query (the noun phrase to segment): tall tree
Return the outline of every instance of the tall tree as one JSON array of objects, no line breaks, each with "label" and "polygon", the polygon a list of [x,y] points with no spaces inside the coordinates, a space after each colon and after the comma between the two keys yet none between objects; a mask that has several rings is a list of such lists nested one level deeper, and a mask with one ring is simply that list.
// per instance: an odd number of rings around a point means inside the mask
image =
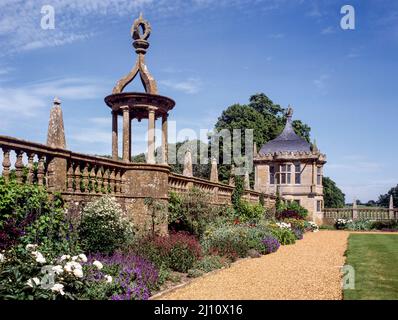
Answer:
[{"label": "tall tree", "polygon": [[340,208],[344,207],[345,203],[345,194],[339,189],[334,181],[328,177],[323,177],[324,199],[324,206],[327,208]]},{"label": "tall tree", "polygon": [[389,205],[391,194],[393,197],[393,204],[396,209],[398,206],[398,185],[389,190],[387,194],[381,195],[380,195],[378,200],[377,202],[379,206],[388,207],[389,207]]},{"label": "tall tree", "polygon": [[[286,123],[285,110],[280,105],[276,104],[267,96],[263,93],[259,93],[250,97],[249,103],[244,105],[240,104],[236,104],[232,105],[223,111],[215,125],[215,129],[219,131],[224,129],[228,129],[232,133],[234,129],[241,129],[242,137],[242,154],[244,154],[245,148],[244,141],[244,129],[253,129],[253,139],[258,148],[267,142],[277,137],[282,131]],[[293,120],[293,127],[296,133],[305,139],[310,143],[310,127],[299,120]],[[229,179],[230,165],[221,165],[219,169],[220,180],[226,183]],[[253,173],[250,178],[253,180]],[[222,147],[222,142],[219,146]],[[222,151],[219,155],[222,156]],[[222,164],[222,159],[219,160]]]}]

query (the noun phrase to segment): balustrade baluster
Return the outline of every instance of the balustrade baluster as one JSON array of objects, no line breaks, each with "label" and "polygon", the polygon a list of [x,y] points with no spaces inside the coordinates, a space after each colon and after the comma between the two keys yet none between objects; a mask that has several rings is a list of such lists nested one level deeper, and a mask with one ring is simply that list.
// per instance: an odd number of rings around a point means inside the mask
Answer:
[{"label": "balustrade baluster", "polygon": [[28,169],[27,180],[27,184],[32,184],[34,179],[34,158],[35,154],[31,152],[29,152],[27,153],[28,159],[28,166],[27,164]]},{"label": "balustrade baluster", "polygon": [[105,193],[109,193],[109,188],[108,190],[109,182],[109,169],[107,168],[105,169],[104,167],[104,174],[103,178],[104,184],[103,182],[104,186],[104,189]]},{"label": "balustrade baluster", "polygon": [[115,192],[115,169],[113,168],[111,169],[110,180],[110,186],[111,194],[114,194]]},{"label": "balustrade baluster", "polygon": [[17,156],[15,166],[16,177],[17,183],[22,183],[23,181],[23,167],[24,169],[23,160],[23,155],[25,153],[21,150],[17,150],[16,153]]},{"label": "balustrade baluster", "polygon": [[115,182],[116,186],[116,194],[118,194],[118,196],[121,192],[121,172],[118,168],[117,170]]},{"label": "balustrade baluster", "polygon": [[95,193],[95,187],[96,179],[95,166],[92,166],[90,174],[90,185],[89,189],[90,193]]},{"label": "balustrade baluster", "polygon": [[82,175],[83,179],[82,177],[83,192],[87,192],[86,193],[90,190],[88,190],[89,184],[89,176],[88,165],[87,161],[84,165],[84,167]]},{"label": "balustrade baluster", "polygon": [[103,182],[102,167],[98,167],[97,176],[97,191],[98,193],[102,193],[103,192],[102,190]]},{"label": "balustrade baluster", "polygon": [[45,155],[40,155],[39,153],[38,158],[39,156],[38,167],[38,172],[37,176],[38,180],[38,184],[39,186],[43,186],[44,182],[45,168]]},{"label": "balustrade baluster", "polygon": [[67,190],[68,192],[72,192],[74,191],[73,184],[73,174],[74,176],[73,162],[71,161],[68,162],[67,180]]},{"label": "balustrade baluster", "polygon": [[3,148],[3,163],[2,161],[3,170],[2,172],[5,182],[7,182],[9,181],[10,169],[11,165],[10,158],[10,150]]},{"label": "balustrade baluster", "polygon": [[78,161],[76,164],[76,168],[74,173],[75,181],[75,192],[81,192],[81,175],[80,164]]}]

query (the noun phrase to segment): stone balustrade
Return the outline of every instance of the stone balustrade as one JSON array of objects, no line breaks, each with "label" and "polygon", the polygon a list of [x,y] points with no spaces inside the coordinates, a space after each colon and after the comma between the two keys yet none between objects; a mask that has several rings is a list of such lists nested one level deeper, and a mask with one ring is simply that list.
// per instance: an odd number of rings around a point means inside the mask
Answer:
[{"label": "stone balustrade", "polygon": [[[161,164],[134,163],[102,157],[82,154],[63,149],[5,136],[0,136],[0,147],[3,156],[2,167],[2,174],[5,180],[9,181],[13,173],[17,182],[23,184],[38,184],[46,187],[49,194],[61,193],[65,201],[69,203],[70,208],[77,208],[94,197],[109,194],[117,198],[121,205],[129,214],[137,225],[147,225],[150,214],[145,204],[145,199],[150,197],[167,204],[169,191],[174,191],[180,194],[186,193],[190,188],[196,188],[209,194],[212,203],[219,205],[223,204],[230,205],[234,187],[232,186],[191,176],[187,176],[171,173],[169,165]],[[244,190],[243,199],[252,203],[259,203],[261,193],[251,190]],[[275,195],[265,195],[264,200],[267,207],[271,208],[275,207]],[[161,228],[167,231],[167,224]]]},{"label": "stone balustrade", "polygon": [[[234,188],[233,186],[226,185],[226,184],[211,182],[207,180],[194,177],[189,177],[182,175],[173,173],[169,175],[169,190],[174,191],[180,194],[184,194],[191,188],[196,188],[207,193],[211,196],[211,201],[215,204],[231,204],[231,198]],[[244,195],[241,197],[245,200],[252,203],[259,203],[261,193],[257,192],[253,190],[245,190]],[[272,207],[275,203],[276,197],[272,195],[265,195],[265,202],[267,207]]]},{"label": "stone balustrade", "polygon": [[31,184],[35,183],[46,186],[48,185],[48,171],[51,167],[49,169],[49,164],[54,157],[58,155],[58,150],[50,148],[44,145],[4,136],[0,136],[0,148],[2,152],[3,159],[2,164],[2,174],[6,182],[9,181],[12,169],[15,169],[16,182],[21,183]]},{"label": "stone balustrade", "polygon": [[398,209],[378,208],[324,208],[324,216],[325,222],[328,222],[329,224],[334,223],[335,220],[340,219],[349,219],[354,220],[363,219],[375,221],[392,220],[398,220]]}]

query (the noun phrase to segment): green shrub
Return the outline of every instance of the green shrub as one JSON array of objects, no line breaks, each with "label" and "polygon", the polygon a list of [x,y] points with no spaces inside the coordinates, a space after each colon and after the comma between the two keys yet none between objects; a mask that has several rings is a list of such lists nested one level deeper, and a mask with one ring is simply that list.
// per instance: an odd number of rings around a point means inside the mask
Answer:
[{"label": "green shrub", "polygon": [[19,184],[13,179],[7,183],[0,176],[0,250],[5,250],[18,245],[22,247],[30,243],[41,243],[42,251],[46,253],[56,255],[61,252],[72,250],[79,250],[74,230],[64,215],[64,204],[61,197],[55,193],[51,200],[45,188],[37,185]]},{"label": "green shrub", "polygon": [[230,210],[222,210],[217,206],[211,204],[210,198],[209,194],[196,188],[192,188],[185,195],[180,195],[174,192],[169,192],[169,214],[168,218],[169,222],[169,229],[176,232],[181,231],[185,231],[200,237],[202,235],[208,224],[220,215],[225,215],[229,214]]},{"label": "green shrub", "polygon": [[52,300],[77,299],[84,295],[89,286],[86,270],[82,264],[88,258],[83,254],[73,257],[73,262],[70,254],[68,259],[60,257],[54,258],[43,253],[40,246],[29,244],[26,248],[20,249],[13,248],[5,252],[0,267],[0,300]]},{"label": "green shrub", "polygon": [[136,246],[136,250],[138,254],[146,258],[152,262],[158,267],[167,267],[175,271],[183,272],[187,272],[201,256],[201,247],[195,237],[184,232],[180,232],[176,233],[172,233],[168,236],[162,236],[148,237],[140,240]]},{"label": "green shrub", "polygon": [[120,205],[115,199],[108,196],[104,196],[92,202],[87,204],[83,210],[79,230],[82,246],[88,252],[92,252],[111,253],[125,245],[130,241],[133,233],[132,225],[123,212]]},{"label": "green shrub", "polygon": [[394,230],[398,229],[398,221],[395,221],[389,220],[387,221],[376,221],[372,222],[371,229],[382,230]]},{"label": "green shrub", "polygon": [[260,204],[252,204],[246,201],[240,201],[239,205],[238,205],[236,210],[236,214],[240,221],[245,222],[257,222],[262,218],[264,217],[265,210],[263,206]]},{"label": "green shrub", "polygon": [[278,240],[281,245],[285,245],[294,244],[296,240],[296,238],[295,234],[291,230],[287,228],[274,227],[270,229],[271,234],[275,236]]},{"label": "green shrub", "polygon": [[268,229],[262,226],[246,225],[241,224],[237,225],[225,225],[220,227],[207,229],[202,240],[202,244],[205,251],[210,254],[214,254],[227,257],[233,260],[239,257],[246,257],[249,249],[254,249],[261,253],[263,253],[265,249],[261,241],[265,236],[270,234]]},{"label": "green shrub", "polygon": [[279,200],[276,205],[277,211],[276,218],[282,220],[286,218],[305,219],[308,215],[308,210],[297,203],[297,202],[293,201],[287,204],[283,201]]},{"label": "green shrub", "polygon": [[188,277],[191,278],[196,278],[201,276],[205,273],[201,270],[195,269],[191,269],[189,270],[188,271]]},{"label": "green shrub", "polygon": [[235,176],[234,178],[235,186],[233,192],[231,196],[231,202],[235,210],[238,210],[241,202],[241,199],[244,193],[244,181],[242,177],[240,176]]},{"label": "green shrub", "polygon": [[347,230],[356,231],[368,231],[372,229],[373,224],[371,221],[364,219],[358,219],[360,220],[351,221],[347,223],[345,227]]},{"label": "green shrub", "polygon": [[194,264],[193,269],[201,270],[202,271],[206,273],[210,272],[217,269],[221,269],[222,268],[230,265],[230,263],[226,258],[214,255],[207,255],[202,258],[202,259],[198,261]]},{"label": "green shrub", "polygon": [[288,218],[289,219],[284,219],[283,222],[290,224],[292,229],[298,229],[302,232],[303,232],[307,229],[306,228],[307,225],[305,220],[301,220]]}]

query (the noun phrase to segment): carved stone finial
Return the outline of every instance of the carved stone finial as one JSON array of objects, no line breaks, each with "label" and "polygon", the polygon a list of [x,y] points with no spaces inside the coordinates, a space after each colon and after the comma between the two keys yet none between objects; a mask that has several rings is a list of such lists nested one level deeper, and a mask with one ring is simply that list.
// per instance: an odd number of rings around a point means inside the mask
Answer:
[{"label": "carved stone finial", "polygon": [[312,144],[311,149],[313,153],[318,153],[319,151],[318,147],[317,146],[317,145],[315,138]]},{"label": "carved stone finial", "polygon": [[289,105],[286,112],[286,117],[289,119],[291,119],[293,115],[294,110],[293,109],[290,105]]},{"label": "carved stone finial", "polygon": [[149,46],[149,42],[147,41],[150,36],[152,30],[149,22],[143,18],[142,13],[141,13],[138,19],[135,20],[132,26],[131,31],[131,35],[133,39],[133,45],[137,54],[137,59],[136,63],[134,67],[126,76],[119,80],[113,90],[112,94],[122,93],[126,86],[131,82],[132,82],[139,72],[146,94],[147,93],[154,94],[158,93],[156,81],[150,73],[145,63],[145,55]]},{"label": "carved stone finial", "polygon": [[144,20],[142,13],[141,13],[138,19],[135,20],[132,26],[131,31],[131,35],[134,41],[133,44],[134,48],[136,48],[136,53],[139,54],[145,54],[149,46],[148,39],[150,37],[151,31],[151,27],[150,23],[146,20]]},{"label": "carved stone finial", "polygon": [[214,157],[211,162],[211,166],[210,181],[213,182],[218,183],[218,170],[217,161]]},{"label": "carved stone finial", "polygon": [[48,129],[47,140],[47,145],[54,148],[59,148],[66,149],[66,143],[64,127],[63,116],[61,106],[61,101],[56,97],[54,100],[54,104],[50,112],[50,116]]},{"label": "carved stone finial", "polygon": [[193,175],[192,155],[192,154],[190,150],[187,150],[184,157],[184,164],[183,175],[188,177],[192,177]]},{"label": "carved stone finial", "polygon": [[57,97],[55,97],[53,101],[54,105],[61,105],[61,100]]}]

